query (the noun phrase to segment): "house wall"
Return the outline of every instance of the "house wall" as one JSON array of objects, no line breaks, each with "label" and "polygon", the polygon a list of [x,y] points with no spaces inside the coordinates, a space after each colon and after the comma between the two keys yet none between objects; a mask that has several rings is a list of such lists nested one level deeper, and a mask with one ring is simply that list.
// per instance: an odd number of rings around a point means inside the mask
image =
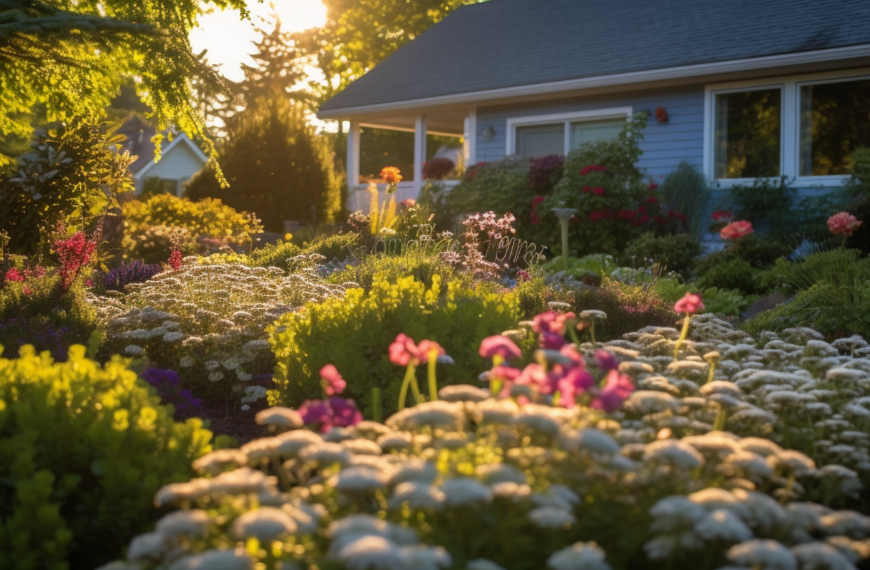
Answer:
[{"label": "house wall", "polygon": [[[186,181],[202,168],[205,164],[199,156],[184,142],[180,142],[162,156],[160,160],[144,174],[145,178],[155,177],[165,180],[171,180]],[[144,184],[145,179],[137,179],[137,189],[140,190]]]},{"label": "house wall", "polygon": [[[704,101],[705,93],[703,85],[672,89],[583,97],[500,107],[480,107],[477,111],[477,134],[476,157],[478,161],[495,161],[506,157],[507,120],[511,118],[595,110],[619,107],[632,107],[634,112],[647,110],[654,114],[656,108],[662,106],[668,113],[668,122],[658,123],[654,116],[650,117],[641,146],[643,152],[638,165],[651,176],[657,178],[672,172],[681,161],[687,161],[700,171],[703,167]],[[491,127],[495,134],[489,139],[484,139],[484,132]]]}]

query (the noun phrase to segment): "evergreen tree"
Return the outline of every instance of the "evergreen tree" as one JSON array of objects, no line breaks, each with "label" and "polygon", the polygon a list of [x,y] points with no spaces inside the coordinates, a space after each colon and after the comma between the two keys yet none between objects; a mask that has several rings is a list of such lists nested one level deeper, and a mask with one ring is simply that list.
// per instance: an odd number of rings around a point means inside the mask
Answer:
[{"label": "evergreen tree", "polygon": [[[41,103],[47,121],[66,120],[77,115],[90,119],[99,118],[124,82],[136,77],[136,93],[153,110],[153,119],[161,131],[171,124],[192,136],[204,134],[204,122],[191,101],[193,81],[217,85],[222,82],[217,73],[192,51],[187,35],[199,17],[210,5],[222,8],[238,8],[246,17],[245,0],[152,0],[146,2],[126,0],[0,0],[0,167],[11,162],[12,156],[3,152],[4,143],[29,136],[32,129],[32,109]],[[213,151],[212,145],[206,140],[207,151]]]},{"label": "evergreen tree", "polygon": [[296,220],[308,224],[333,222],[340,208],[341,190],[333,166],[333,159],[324,138],[316,136],[313,128],[307,123],[303,106],[276,92],[272,97],[256,99],[234,122],[222,149],[221,166],[230,184],[230,188],[221,188],[211,164],[200,172],[186,185],[185,196],[194,200],[210,197],[217,198],[235,209],[255,212],[267,230],[281,232],[284,220]]}]

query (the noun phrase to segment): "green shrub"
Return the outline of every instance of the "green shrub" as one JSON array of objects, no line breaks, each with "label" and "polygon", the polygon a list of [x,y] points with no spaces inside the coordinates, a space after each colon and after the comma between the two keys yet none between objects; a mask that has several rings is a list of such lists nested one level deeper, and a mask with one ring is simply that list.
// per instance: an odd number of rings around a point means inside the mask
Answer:
[{"label": "green shrub", "polygon": [[856,334],[867,336],[870,332],[870,259],[862,258],[858,250],[836,249],[813,254],[798,262],[779,261],[771,271],[772,278],[785,292],[795,296],[792,300],[760,315],[746,324],[747,331],[774,330],[797,326],[809,326],[828,336]]},{"label": "green shrub", "polygon": [[209,451],[210,432],[202,428],[201,419],[191,419],[182,424],[173,422],[171,409],[161,405],[153,392],[117,357],[103,368],[84,357],[84,346],[71,347],[68,363],[59,364],[26,348],[17,360],[0,359],[0,505],[0,567],[10,570],[36,570],[91,569],[119,555],[132,534],[150,528],[156,517],[151,503],[155,492],[164,484],[185,480],[191,476],[190,461]]},{"label": "green shrub", "polygon": [[604,341],[622,338],[623,334],[635,331],[646,326],[673,326],[678,317],[673,311],[672,304],[668,304],[653,288],[645,285],[627,285],[605,276],[600,287],[588,287],[576,290],[574,300],[574,309],[577,314],[585,310],[599,310],[607,313],[607,318],[595,324],[596,341]]},{"label": "green shrub", "polygon": [[360,289],[349,289],[344,298],[328,300],[319,304],[309,304],[306,311],[284,315],[270,330],[270,339],[277,361],[275,380],[277,389],[269,393],[269,402],[296,407],[304,400],[322,396],[318,371],[326,364],[334,364],[347,380],[346,395],[356,400],[369,417],[372,409],[371,389],[381,388],[384,414],[395,411],[404,370],[390,363],[387,349],[399,333],[404,333],[418,342],[425,338],[440,343],[456,363],[438,367],[439,386],[476,382],[479,371],[485,364],[477,352],[480,340],[514,327],[521,318],[515,295],[486,292],[483,288],[468,289],[457,281],[443,283],[439,275],[433,275],[431,288],[411,277],[400,278],[394,284],[377,276],[370,292]]},{"label": "green shrub", "polygon": [[664,236],[657,236],[651,231],[640,236],[626,246],[623,256],[624,260],[630,258],[640,264],[647,264],[644,260],[650,260],[659,264],[668,271],[674,271],[684,275],[688,275],[696,258],[701,255],[702,251],[701,245],[695,237],[687,234],[680,234]]},{"label": "green shrub", "polygon": [[711,199],[711,192],[705,176],[687,162],[681,162],[675,171],[668,174],[660,186],[659,190],[668,209],[686,215],[685,230],[700,241],[709,228],[709,214]]},{"label": "green shrub", "polygon": [[442,260],[436,255],[430,255],[417,252],[411,252],[394,256],[380,254],[366,255],[354,263],[331,275],[329,280],[334,283],[354,282],[367,291],[371,290],[376,280],[381,280],[393,282],[405,277],[412,277],[416,280],[430,287],[435,276],[439,276],[442,282],[463,279],[462,275],[450,265]]},{"label": "green shrub", "polygon": [[[590,254],[580,258],[572,257],[568,257],[568,265],[567,274],[577,279],[581,278],[585,275],[592,273],[602,276],[607,274],[615,268],[615,264],[611,256],[603,254]],[[542,269],[548,272],[559,272],[564,270],[563,258],[559,254],[543,264]]]},{"label": "green shrub", "polygon": [[698,286],[702,288],[715,287],[726,289],[736,289],[745,295],[755,294],[761,292],[761,271],[755,268],[742,258],[731,257],[723,259],[718,263],[708,268],[698,280]]},{"label": "green shrub", "polygon": [[291,242],[282,242],[268,245],[251,253],[250,262],[252,266],[267,267],[273,266],[288,270],[288,260],[299,255],[319,254],[326,257],[327,261],[337,260],[341,261],[352,255],[354,249],[359,243],[360,239],[357,233],[341,233],[328,236],[320,236],[315,238],[310,242],[305,242],[301,247]]},{"label": "green shrub", "polygon": [[217,238],[228,238],[245,241],[249,238],[250,234],[261,231],[261,227],[248,216],[224,204],[218,199],[207,198],[195,202],[168,194],[159,194],[151,197],[146,201],[132,201],[124,204],[122,208],[126,231],[134,231],[143,226],[163,226],[184,228],[191,236],[207,236]]},{"label": "green shrub", "polygon": [[68,345],[86,343],[97,325],[97,313],[86,298],[86,292],[81,283],[75,283],[65,294],[59,294],[60,278],[52,269],[42,277],[32,276],[21,282],[10,281],[0,285],[0,345],[5,346],[7,355],[12,356],[17,353],[19,347],[28,344],[34,345],[38,351],[49,350],[56,359],[65,359]]},{"label": "green shrub", "polygon": [[582,255],[599,252],[620,253],[632,239],[656,227],[663,227],[668,222],[662,215],[659,195],[655,187],[648,184],[636,164],[642,152],[639,145],[646,122],[645,115],[637,114],[625,127],[617,139],[584,144],[577,150],[571,152],[564,163],[564,174],[551,195],[538,208],[541,225],[551,232],[548,244],[558,253],[556,246],[560,243],[559,223],[552,209],[556,207],[576,208],[576,218],[581,222],[569,224],[569,244],[577,250],[570,253]]},{"label": "green shrub", "polygon": [[870,255],[870,198],[870,193],[866,197],[858,198],[848,209],[849,213],[853,214],[856,218],[864,223],[853,231],[852,235],[847,237],[846,243],[846,247],[859,250],[865,255]]},{"label": "green shrub", "polygon": [[695,292],[701,294],[705,308],[699,312],[706,313],[723,314],[727,316],[737,317],[755,300],[755,296],[744,296],[739,290],[710,287],[699,291],[697,285],[693,283],[684,283],[676,278],[662,278],[656,281],[655,290],[667,304],[673,304],[689,292]]}]

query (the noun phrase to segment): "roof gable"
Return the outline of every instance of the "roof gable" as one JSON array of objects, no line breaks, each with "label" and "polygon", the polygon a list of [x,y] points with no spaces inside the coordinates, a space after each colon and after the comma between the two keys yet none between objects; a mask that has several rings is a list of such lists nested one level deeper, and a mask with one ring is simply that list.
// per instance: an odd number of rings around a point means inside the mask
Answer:
[{"label": "roof gable", "polygon": [[321,112],[333,110],[571,80],[870,44],[870,11],[867,0],[669,0],[663,3],[646,0],[494,0],[461,8],[400,49],[321,107]]}]

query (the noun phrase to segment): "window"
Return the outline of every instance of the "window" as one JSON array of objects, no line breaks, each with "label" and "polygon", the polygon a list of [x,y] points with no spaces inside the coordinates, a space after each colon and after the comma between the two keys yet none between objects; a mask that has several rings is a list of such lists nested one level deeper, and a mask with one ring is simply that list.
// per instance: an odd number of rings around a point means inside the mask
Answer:
[{"label": "window", "polygon": [[717,94],[715,98],[714,166],[716,179],[773,177],[780,175],[781,149],[782,90],[777,87],[757,90]]},{"label": "window", "polygon": [[841,184],[850,173],[852,152],[859,147],[870,146],[870,69],[838,71],[779,78],[775,81],[755,80],[707,87],[704,161],[706,175],[726,186],[748,179],[787,176],[797,187],[832,186]]},{"label": "window", "polygon": [[582,144],[606,140],[615,139],[624,127],[626,119],[631,117],[632,110],[629,106],[621,108],[586,111],[567,114],[520,118],[513,118],[508,120],[506,153],[519,155],[525,158],[536,158],[553,154],[567,155],[570,151],[579,148]]},{"label": "window", "polygon": [[802,85],[800,89],[800,155],[799,172],[801,176],[849,175],[851,153],[858,147],[870,146],[870,78],[856,81]]}]

